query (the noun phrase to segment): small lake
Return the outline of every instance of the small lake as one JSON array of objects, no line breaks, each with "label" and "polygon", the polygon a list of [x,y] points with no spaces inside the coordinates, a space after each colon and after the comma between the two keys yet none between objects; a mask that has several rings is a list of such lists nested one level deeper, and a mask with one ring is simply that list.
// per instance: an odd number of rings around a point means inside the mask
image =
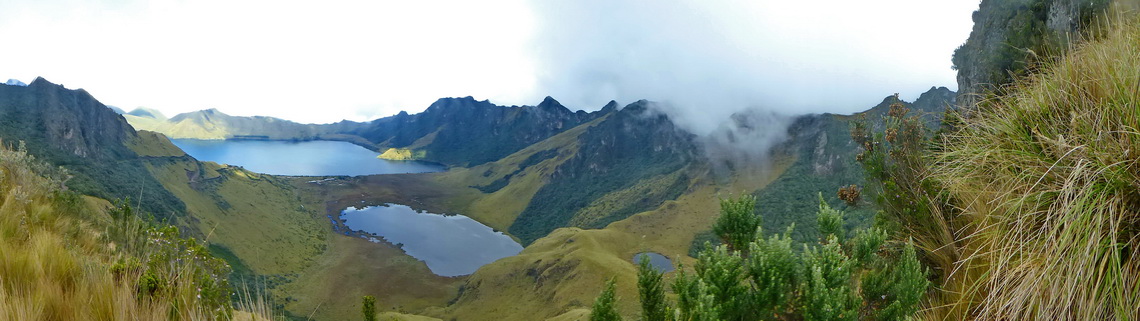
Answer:
[{"label": "small lake", "polygon": [[640,263],[640,258],[642,254],[647,255],[650,261],[650,265],[658,270],[662,272],[669,272],[674,270],[674,267],[670,259],[661,254],[654,252],[643,252],[635,254],[632,260],[635,265]]},{"label": "small lake", "polygon": [[348,142],[334,141],[303,141],[215,140],[175,139],[171,141],[188,154],[199,160],[239,166],[254,172],[276,175],[303,176],[354,176],[380,174],[390,174],[436,172],[445,170],[442,166],[417,161],[395,161],[378,159],[378,153]]},{"label": "small lake", "polygon": [[348,208],[341,212],[341,218],[349,229],[374,234],[388,242],[400,245],[407,254],[425,262],[434,274],[444,276],[457,276],[471,274],[480,267],[501,258],[518,254],[524,248],[508,236],[465,216],[459,215],[442,215],[416,211],[406,205],[386,204],[386,206],[371,206],[360,209]]}]

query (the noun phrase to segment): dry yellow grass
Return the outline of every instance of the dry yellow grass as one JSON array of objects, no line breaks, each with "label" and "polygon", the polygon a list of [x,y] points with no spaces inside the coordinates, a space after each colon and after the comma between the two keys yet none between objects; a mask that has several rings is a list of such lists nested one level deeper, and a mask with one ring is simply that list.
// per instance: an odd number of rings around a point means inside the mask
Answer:
[{"label": "dry yellow grass", "polygon": [[1133,320],[1140,316],[1140,220],[1140,112],[1140,27],[1134,15],[1121,15],[1093,41],[1075,48],[1057,63],[1018,84],[1009,94],[984,103],[987,109],[967,121],[961,131],[947,140],[946,151],[938,155],[935,173],[962,213],[953,219],[956,226],[962,226],[951,246],[961,249],[962,257],[942,291],[923,317],[927,319],[1078,320]]},{"label": "dry yellow grass", "polygon": [[[161,295],[144,295],[138,287],[142,270],[115,270],[115,263],[125,259],[140,259],[134,256],[137,250],[128,251],[126,242],[117,244],[110,242],[113,221],[107,211],[111,207],[108,202],[59,191],[59,178],[66,174],[37,161],[23,152],[0,148],[0,320],[213,320],[225,316],[217,310],[204,309],[194,291],[199,284],[189,273],[161,274],[174,285]],[[190,271],[194,262],[169,262],[142,257],[143,264],[169,264],[168,271]],[[126,222],[138,219],[131,217]]]}]

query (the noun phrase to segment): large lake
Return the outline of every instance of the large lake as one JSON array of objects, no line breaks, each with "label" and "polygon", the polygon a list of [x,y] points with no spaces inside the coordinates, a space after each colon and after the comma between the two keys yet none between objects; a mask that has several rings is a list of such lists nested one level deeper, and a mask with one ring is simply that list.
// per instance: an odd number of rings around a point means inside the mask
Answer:
[{"label": "large lake", "polygon": [[232,165],[241,166],[254,172],[276,175],[305,176],[353,176],[379,174],[389,174],[435,172],[444,170],[443,166],[413,161],[394,161],[378,159],[378,153],[350,143],[337,141],[308,141],[298,142],[286,141],[174,139],[173,143],[187,153],[197,159]]},{"label": "large lake", "polygon": [[522,250],[522,246],[506,235],[465,216],[459,215],[442,215],[416,211],[407,206],[395,204],[386,204],[386,206],[371,206],[360,209],[348,208],[342,212],[341,218],[349,229],[374,234],[391,243],[400,245],[406,253],[426,263],[433,273],[443,276],[457,276],[470,274],[482,266],[504,257],[516,255]]}]

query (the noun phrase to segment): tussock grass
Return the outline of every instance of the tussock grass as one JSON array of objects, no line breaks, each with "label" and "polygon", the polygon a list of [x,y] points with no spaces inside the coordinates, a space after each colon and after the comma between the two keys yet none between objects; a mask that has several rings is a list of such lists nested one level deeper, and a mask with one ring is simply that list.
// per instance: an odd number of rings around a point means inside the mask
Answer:
[{"label": "tussock grass", "polygon": [[1070,53],[1041,72],[1019,82],[1005,95],[983,102],[988,109],[965,121],[962,130],[946,138],[944,150],[936,155],[934,173],[961,212],[955,219],[965,222],[953,242],[963,253],[945,286],[944,303],[926,311],[925,319],[1071,320],[1135,320],[1140,313],[1140,25],[1135,17],[1119,15],[1110,27],[1097,32],[1096,39],[1073,49]]},{"label": "tussock grass", "polygon": [[[61,190],[61,182],[68,176],[65,170],[48,166],[27,154],[22,146],[15,150],[0,147],[0,320],[204,320],[229,319],[232,315],[228,286],[210,283],[209,277],[225,277],[212,273],[226,270],[204,266],[212,262],[191,246],[195,241],[178,238],[174,228],[154,228],[135,216],[122,216],[128,211],[97,206],[75,193]],[[217,291],[213,298],[222,300],[208,301],[210,289]]]}]

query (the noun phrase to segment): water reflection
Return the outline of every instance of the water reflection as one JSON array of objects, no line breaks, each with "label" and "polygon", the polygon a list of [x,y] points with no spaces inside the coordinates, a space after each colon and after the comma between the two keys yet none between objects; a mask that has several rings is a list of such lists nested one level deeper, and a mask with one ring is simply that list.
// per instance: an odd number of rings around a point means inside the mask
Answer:
[{"label": "water reflection", "polygon": [[348,208],[342,211],[341,218],[349,229],[365,232],[376,235],[391,243],[400,245],[406,253],[425,262],[434,274],[444,276],[456,276],[470,274],[482,266],[501,258],[518,254],[523,247],[506,235],[465,216],[459,215],[442,215],[416,211],[405,205],[388,204],[384,206],[371,206],[360,209]]}]

